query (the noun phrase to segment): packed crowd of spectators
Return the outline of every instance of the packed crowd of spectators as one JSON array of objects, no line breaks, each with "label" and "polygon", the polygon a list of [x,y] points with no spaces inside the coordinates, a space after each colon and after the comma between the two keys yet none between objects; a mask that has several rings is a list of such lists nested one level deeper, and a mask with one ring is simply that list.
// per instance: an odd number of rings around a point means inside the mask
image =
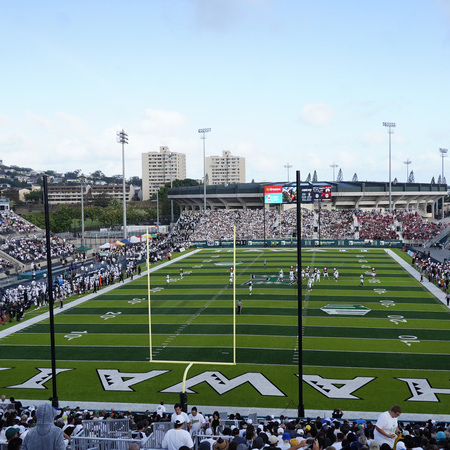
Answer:
[{"label": "packed crowd of spectators", "polygon": [[200,219],[194,231],[191,235],[191,240],[205,240],[209,241],[221,239],[226,240],[233,240],[233,227],[236,226],[236,239],[262,239],[264,236],[264,230],[267,239],[278,237],[279,228],[278,221],[278,214],[275,210],[265,211],[262,209],[231,210],[207,210]]},{"label": "packed crowd of spectators", "polygon": [[400,210],[394,212],[395,217],[402,225],[402,235],[404,240],[419,241],[429,240],[441,232],[447,225],[440,222],[432,222],[424,221],[420,214],[416,212],[411,212]]},{"label": "packed crowd of spectators", "polygon": [[0,234],[23,233],[32,233],[38,231],[38,227],[37,227],[24,219],[19,215],[10,210],[6,210],[4,211],[0,211]]},{"label": "packed crowd of spectators", "polygon": [[[94,259],[90,264],[86,264],[85,258],[80,255],[79,262],[68,264],[66,260],[62,258],[64,269],[61,275],[55,276],[52,283],[53,289],[53,299],[56,305],[63,307],[64,301],[73,295],[80,295],[98,292],[101,288],[118,282],[122,282],[127,278],[132,278],[136,273],[140,274],[141,269],[137,263],[145,261],[147,250],[147,242],[142,242],[121,246],[113,247],[95,255]],[[20,321],[28,309],[33,308],[37,309],[49,305],[48,281],[44,278],[8,288],[0,288],[0,323],[4,324],[13,320]],[[149,263],[156,263],[170,258],[173,252],[182,250],[185,244],[181,242],[174,242],[170,235],[165,239],[149,241]]]},{"label": "packed crowd of spectators", "polygon": [[[291,208],[291,209],[283,211],[281,217],[281,237],[288,237],[296,235],[297,227],[297,215],[296,208]],[[312,238],[314,231],[314,215],[313,211],[303,208],[301,209],[302,221],[302,236],[305,238]]]},{"label": "packed crowd of spectators", "polygon": [[[25,237],[6,239],[3,242],[0,246],[0,249],[22,263],[30,264],[32,262],[42,261],[46,259],[46,239],[35,235],[32,237]],[[56,258],[67,257],[73,254],[75,246],[65,240],[53,235],[51,238],[51,254],[52,258]]]},{"label": "packed crowd of spectators", "polygon": [[170,237],[173,243],[184,243],[190,240],[192,235],[198,224],[203,215],[203,213],[199,211],[185,211],[180,217],[175,225],[172,229],[170,233]]},{"label": "packed crowd of spectators", "polygon": [[354,210],[333,210],[321,209],[320,225],[321,231],[320,231],[322,239],[339,239],[354,238]]},{"label": "packed crowd of spectators", "polygon": [[[424,221],[419,213],[398,210],[391,213],[374,210],[369,211],[357,210],[331,210],[323,208],[320,212],[320,238],[325,239],[375,239],[379,240],[402,239],[420,242],[433,238],[446,226],[441,223]],[[190,240],[216,240],[225,239],[229,240],[233,238],[233,226],[236,225],[237,239],[263,239],[265,234],[266,239],[283,238],[295,236],[297,231],[296,208],[291,208],[280,213],[274,209],[266,211],[265,216],[263,209],[241,210],[222,210],[208,211],[204,214],[197,212],[187,212],[182,215],[179,223],[181,228],[187,228],[184,232],[179,231],[181,237]],[[302,238],[307,239],[319,237],[319,211],[302,208]]]},{"label": "packed crowd of spectators", "polygon": [[[301,419],[270,415],[263,417],[245,417],[237,413],[224,417],[216,411],[211,415],[203,414],[196,407],[192,407],[189,414],[181,410],[181,405],[176,404],[172,414],[166,413],[163,401],[156,409],[143,412],[95,410],[91,411],[66,407],[55,410],[48,403],[38,406],[24,407],[12,397],[9,401],[3,395],[0,404],[0,443],[18,439],[29,449],[32,441],[36,446],[38,438],[33,430],[39,430],[40,439],[44,441],[51,435],[53,439],[58,440],[62,448],[70,445],[72,439],[83,435],[83,429],[89,426],[87,421],[104,421],[118,419],[128,419],[130,443],[129,449],[151,448],[148,443],[155,445],[155,440],[151,441],[155,423],[167,423],[166,431],[158,446],[172,450],[196,448],[203,450],[237,450],[266,449],[295,450],[301,448],[307,448],[313,450],[392,450],[449,450],[450,428],[448,423],[431,420],[415,422],[405,421],[396,423],[398,428],[394,438],[386,439],[379,433],[383,413],[374,421],[361,419],[354,420],[329,418]],[[44,414],[50,415],[50,419],[44,429]]]},{"label": "packed crowd of spectators", "polygon": [[394,225],[395,220],[393,215],[388,213],[385,214],[376,210],[366,211],[358,210],[356,213],[359,225],[359,239],[375,239],[380,240],[395,239],[399,239],[399,236],[396,230],[395,223]]}]

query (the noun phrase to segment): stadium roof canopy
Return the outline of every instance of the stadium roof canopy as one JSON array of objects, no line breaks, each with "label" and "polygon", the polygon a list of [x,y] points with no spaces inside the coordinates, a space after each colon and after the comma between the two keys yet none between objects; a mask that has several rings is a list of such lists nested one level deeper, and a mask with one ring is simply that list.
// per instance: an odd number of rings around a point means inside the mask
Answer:
[{"label": "stadium roof canopy", "polygon": [[[373,208],[389,208],[389,182],[334,182],[320,181],[313,185],[330,185],[332,193],[331,206],[337,209]],[[207,209],[244,209],[261,208],[264,204],[264,186],[294,184],[284,182],[265,183],[249,183],[222,185],[207,185],[206,194]],[[431,212],[431,206],[439,199],[447,195],[447,184],[411,183],[397,183],[391,185],[392,209],[420,210],[426,212]],[[203,210],[204,194],[203,185],[186,187],[172,188],[168,189],[168,198],[174,200],[184,210]]]}]

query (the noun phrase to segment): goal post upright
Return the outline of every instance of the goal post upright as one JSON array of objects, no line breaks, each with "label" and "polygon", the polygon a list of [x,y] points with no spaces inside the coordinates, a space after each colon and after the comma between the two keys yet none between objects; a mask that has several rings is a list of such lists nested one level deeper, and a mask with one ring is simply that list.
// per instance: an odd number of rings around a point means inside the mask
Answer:
[{"label": "goal post upright", "polygon": [[187,402],[186,381],[188,372],[193,365],[205,365],[236,366],[236,360],[236,287],[236,227],[234,224],[233,239],[233,282],[232,287],[233,293],[232,297],[233,321],[233,339],[232,343],[233,349],[233,356],[231,362],[201,361],[169,360],[154,360],[152,354],[152,328],[151,301],[149,248],[148,229],[147,227],[147,274],[148,296],[148,309],[149,331],[149,347],[150,353],[149,362],[154,363],[177,364],[181,364],[186,365],[182,378],[182,385],[180,395],[180,403],[184,412],[187,412]]},{"label": "goal post upright", "polygon": [[151,362],[153,361],[152,354],[152,331],[151,308],[151,302],[150,279],[150,271],[149,248],[149,237],[148,226],[147,228],[146,237],[147,241],[146,245],[147,251],[147,256],[146,260],[147,268],[147,275],[148,297],[148,308],[149,330],[149,361]]}]

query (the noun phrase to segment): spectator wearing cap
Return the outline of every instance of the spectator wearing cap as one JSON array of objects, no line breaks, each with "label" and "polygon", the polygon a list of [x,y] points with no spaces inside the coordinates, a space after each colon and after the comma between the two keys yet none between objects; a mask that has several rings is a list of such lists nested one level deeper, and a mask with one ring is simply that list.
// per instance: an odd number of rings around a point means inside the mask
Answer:
[{"label": "spectator wearing cap", "polygon": [[229,441],[220,437],[215,443],[213,446],[213,450],[228,450],[229,446]]},{"label": "spectator wearing cap", "polygon": [[278,448],[278,444],[280,440],[280,439],[278,436],[272,435],[269,438],[269,448],[272,449],[276,449],[281,450],[279,446]]},{"label": "spectator wearing cap", "polygon": [[185,446],[189,448],[193,448],[194,444],[192,440],[191,436],[189,432],[183,429],[185,423],[185,419],[180,413],[174,422],[174,428],[167,431],[163,439],[162,444],[162,449],[174,450],[178,450],[182,447]]},{"label": "spectator wearing cap", "polygon": [[12,439],[21,437],[20,436],[20,429],[16,427],[9,427],[5,432],[5,437],[7,442],[9,443]]}]

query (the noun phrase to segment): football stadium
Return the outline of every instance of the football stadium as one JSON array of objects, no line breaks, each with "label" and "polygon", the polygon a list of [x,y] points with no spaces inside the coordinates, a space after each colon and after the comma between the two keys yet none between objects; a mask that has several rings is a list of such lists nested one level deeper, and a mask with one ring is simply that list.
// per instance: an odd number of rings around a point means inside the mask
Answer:
[{"label": "football stadium", "polygon": [[[50,401],[58,411],[59,419],[72,415],[80,425],[79,436],[72,435],[72,448],[89,448],[96,420],[110,418],[109,426],[125,421],[124,446],[144,422],[147,426],[141,446],[160,449],[175,404],[188,413],[195,405],[208,425],[218,411],[221,423],[214,431],[217,440],[254,422],[255,429],[266,427],[280,440],[287,429],[293,426],[292,439],[314,430],[313,438],[329,429],[349,425],[358,437],[358,426],[363,423],[368,435],[379,414],[396,404],[401,409],[405,432],[423,421],[449,421],[450,320],[447,291],[450,279],[446,245],[449,230],[445,222],[428,220],[426,207],[443,194],[431,187],[397,190],[393,202],[411,201],[425,210],[358,208],[362,195],[365,202],[387,203],[386,187],[379,186],[371,199],[361,191],[325,183],[301,187],[307,192],[297,196],[296,185],[234,186],[225,193],[206,193],[212,200],[206,212],[194,205],[203,200],[201,187],[169,190],[169,194],[186,208],[168,234],[153,240],[143,234],[125,242],[106,242],[94,257],[76,260],[75,253],[56,240],[52,244],[70,257],[56,268],[50,300],[44,268],[10,287],[3,287],[0,376],[5,415],[18,401],[22,408]],[[112,429],[102,430],[106,445],[111,445]],[[218,207],[239,200],[241,208]],[[341,208],[350,201],[354,202],[353,208]],[[195,445],[200,445],[203,426]],[[288,190],[294,197],[282,194]]]}]

